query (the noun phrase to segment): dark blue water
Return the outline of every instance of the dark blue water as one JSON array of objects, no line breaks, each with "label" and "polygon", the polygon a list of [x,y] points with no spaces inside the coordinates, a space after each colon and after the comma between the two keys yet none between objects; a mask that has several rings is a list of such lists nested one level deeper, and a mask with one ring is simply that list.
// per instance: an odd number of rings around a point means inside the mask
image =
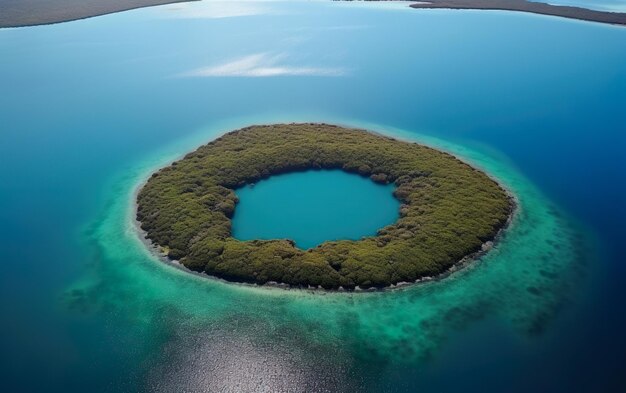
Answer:
[{"label": "dark blue water", "polygon": [[[278,375],[288,375],[293,386],[380,391],[585,392],[625,390],[626,360],[625,266],[626,176],[626,28],[504,12],[412,11],[398,5],[250,2],[166,6],[51,26],[0,30],[0,243],[3,257],[0,267],[0,366],[4,388],[14,392],[175,390],[168,380],[191,386],[213,386],[201,376],[218,375],[216,370],[246,371],[250,382],[259,374],[276,383],[274,391],[285,390]],[[355,298],[355,309],[330,298],[324,310],[341,310],[327,317],[332,326],[275,322],[264,315],[298,315],[304,322],[314,314],[275,295],[271,310],[258,301],[258,314],[242,311],[247,303],[220,293],[228,290],[189,282],[140,258],[131,246],[101,229],[113,218],[111,211],[132,202],[128,196],[137,180],[166,161],[223,132],[243,125],[277,121],[323,121],[367,125],[429,135],[466,147],[522,174],[548,198],[577,230],[587,252],[583,276],[554,311],[546,314],[539,333],[519,334],[504,317],[501,310],[529,307],[530,301],[514,307],[462,308],[456,313],[471,317],[473,323],[458,323],[452,313],[444,319],[445,331],[422,324],[422,331],[436,332],[422,340],[419,331],[395,331],[402,319],[381,319],[383,308]],[[400,363],[385,354],[435,342],[427,357]],[[386,308],[410,308],[422,292],[382,301]],[[190,364],[199,372],[177,380],[167,365]],[[193,302],[195,311],[215,301],[214,310],[199,315],[181,306]],[[207,292],[203,297],[179,295],[194,285]],[[285,363],[263,367],[265,353]],[[226,391],[239,389],[225,376]],[[389,342],[406,344],[382,348]]]}]

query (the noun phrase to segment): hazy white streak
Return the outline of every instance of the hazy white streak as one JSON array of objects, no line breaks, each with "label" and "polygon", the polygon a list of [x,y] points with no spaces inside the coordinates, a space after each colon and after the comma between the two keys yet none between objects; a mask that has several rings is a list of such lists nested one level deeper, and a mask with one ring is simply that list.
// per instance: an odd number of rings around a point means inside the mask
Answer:
[{"label": "hazy white streak", "polygon": [[320,76],[333,77],[342,76],[346,74],[345,70],[340,68],[331,68],[304,66],[299,67],[279,64],[286,57],[282,55],[271,56],[264,53],[260,53],[243,57],[239,59],[219,65],[201,68],[182,74],[183,77],[261,77],[284,76]]}]

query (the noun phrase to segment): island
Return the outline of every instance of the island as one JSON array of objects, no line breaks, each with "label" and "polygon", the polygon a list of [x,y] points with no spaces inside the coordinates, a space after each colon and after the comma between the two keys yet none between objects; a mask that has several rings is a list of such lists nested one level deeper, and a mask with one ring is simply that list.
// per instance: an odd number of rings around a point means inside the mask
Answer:
[{"label": "island", "polygon": [[51,24],[76,20],[140,8],[174,3],[193,1],[198,0],[55,0],[51,1],[31,0],[0,0],[0,28],[29,26]]},{"label": "island", "polygon": [[[194,1],[200,0],[60,0],[51,1],[30,0],[0,0],[0,28],[42,25],[65,22],[140,8],[175,3]],[[489,10],[520,11],[552,16],[619,25],[626,25],[626,13],[603,11],[570,6],[562,6],[524,0],[433,0],[411,4],[410,7],[418,9],[466,9]],[[381,1],[379,0],[364,0],[368,1]]]},{"label": "island", "polygon": [[602,11],[571,6],[553,5],[545,3],[523,0],[429,0],[431,1],[416,3],[411,5],[412,8],[421,9],[464,9],[487,10],[519,11],[551,16],[555,16],[587,21],[619,25],[626,25],[626,13]]},{"label": "island", "polygon": [[[443,274],[457,264],[486,249],[485,244],[494,240],[506,225],[515,208],[512,198],[498,183],[481,171],[447,153],[415,143],[406,142],[366,131],[326,124],[307,123],[252,126],[228,133],[152,174],[137,193],[136,218],[145,238],[168,258],[191,270],[230,281],[255,284],[278,283],[293,287],[335,289],[383,288]],[[400,200],[399,217],[395,223],[379,229],[376,235],[355,240],[328,241],[308,250],[300,249],[289,239],[239,241],[231,236],[231,219],[236,212],[237,189],[273,175],[312,169],[338,169],[368,177],[375,182],[395,185],[394,197]]]}]

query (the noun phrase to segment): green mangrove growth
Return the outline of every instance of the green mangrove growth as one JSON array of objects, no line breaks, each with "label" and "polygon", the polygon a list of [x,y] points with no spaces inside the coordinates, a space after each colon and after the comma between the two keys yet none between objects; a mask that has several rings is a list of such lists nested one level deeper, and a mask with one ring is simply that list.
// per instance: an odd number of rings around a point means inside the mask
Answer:
[{"label": "green mangrove growth", "polygon": [[[233,281],[263,284],[273,282],[306,287],[311,286],[329,289],[383,287],[442,273],[464,257],[481,250],[482,244],[493,239],[505,224],[512,210],[512,203],[505,190],[483,173],[450,155],[418,144],[405,142],[359,130],[324,124],[281,124],[265,126],[254,126],[228,133],[153,174],[138,194],[137,218],[147,237],[171,259],[176,260],[189,269]],[[376,236],[353,240],[329,241],[306,251],[299,249],[289,239],[240,241],[231,236],[231,222],[238,200],[234,189],[276,174],[317,168],[322,169],[339,169],[369,177],[375,182],[396,184],[394,195],[401,203],[398,221],[379,230]]]}]

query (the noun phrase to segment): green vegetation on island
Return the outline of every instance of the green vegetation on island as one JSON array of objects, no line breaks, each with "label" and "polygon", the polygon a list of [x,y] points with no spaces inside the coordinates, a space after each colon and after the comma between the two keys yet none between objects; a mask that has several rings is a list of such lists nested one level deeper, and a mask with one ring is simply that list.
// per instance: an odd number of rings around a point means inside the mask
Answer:
[{"label": "green vegetation on island", "polygon": [[[137,218],[148,239],[165,251],[170,259],[176,260],[189,269],[232,281],[263,284],[273,282],[305,287],[311,286],[329,289],[383,287],[442,273],[466,256],[479,251],[484,243],[493,239],[505,225],[512,210],[512,202],[505,191],[485,174],[449,154],[417,144],[405,142],[364,131],[323,124],[280,124],[265,126],[254,126],[228,133],[153,174],[138,193]],[[299,249],[289,239],[240,241],[231,236],[231,222],[238,201],[235,189],[275,174],[316,169],[339,169],[369,177],[376,182],[396,184],[394,195],[401,203],[399,218],[395,223],[379,230],[376,236],[353,240],[329,241],[307,251]]]}]

